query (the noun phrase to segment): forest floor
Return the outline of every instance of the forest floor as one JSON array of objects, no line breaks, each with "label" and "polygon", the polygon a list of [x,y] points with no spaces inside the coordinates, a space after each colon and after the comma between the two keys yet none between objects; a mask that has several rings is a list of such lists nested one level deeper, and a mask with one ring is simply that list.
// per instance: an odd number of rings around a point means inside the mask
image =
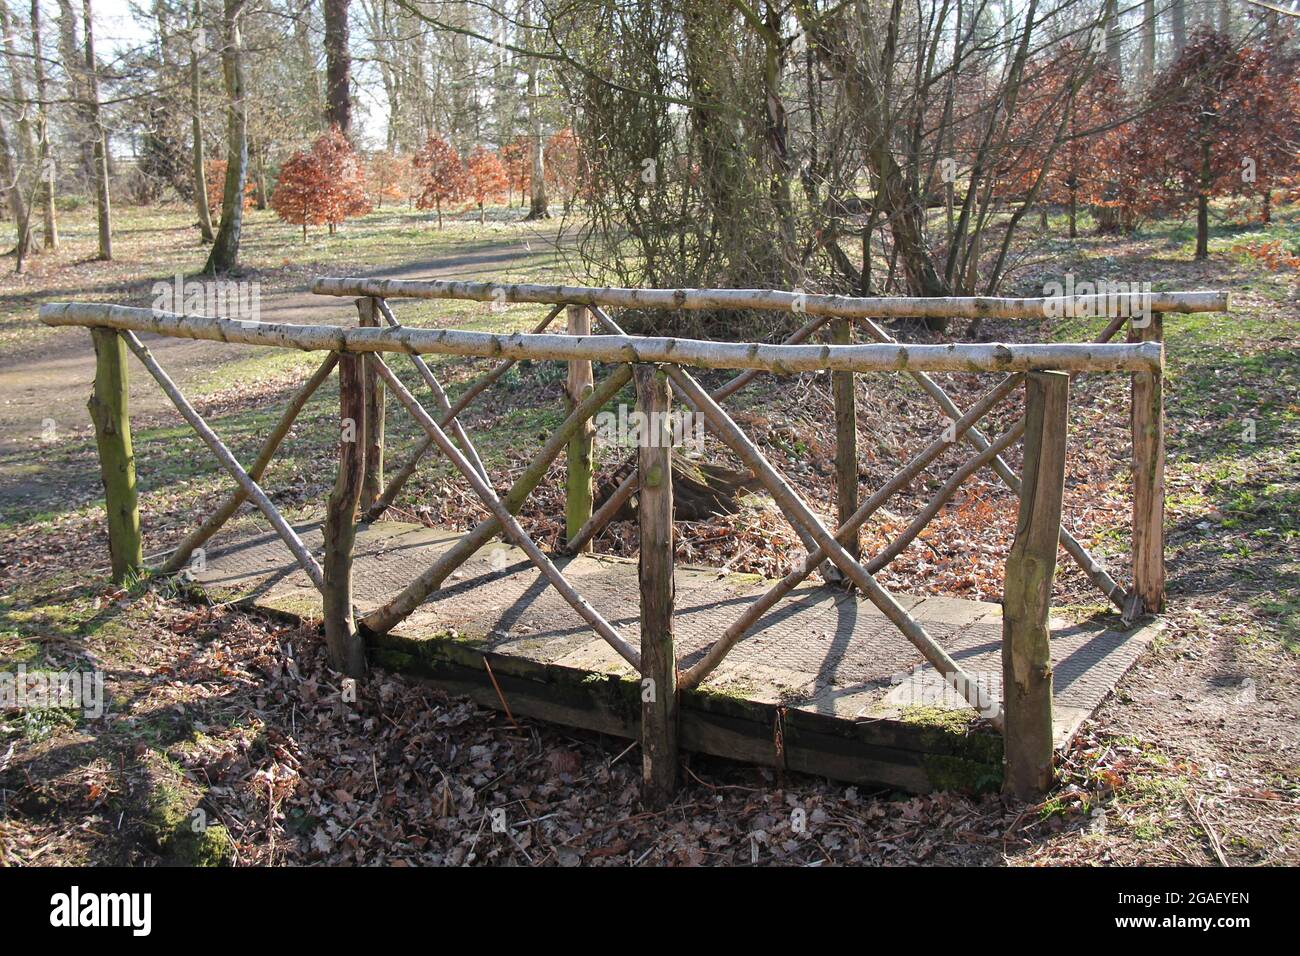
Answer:
[{"label": "forest floor", "polygon": [[[199,257],[184,212],[126,213],[118,264],[88,262],[90,221],[68,223],[69,249],[0,286],[0,673],[102,670],[106,713],[92,718],[72,710],[0,710],[0,862],[11,864],[315,863],[696,864],[1297,864],[1300,847],[1300,281],[1241,253],[1240,244],[1274,238],[1300,244],[1300,214],[1290,208],[1268,229],[1219,227],[1209,263],[1193,263],[1187,228],[1167,223],[1133,238],[1040,239],[1006,291],[1038,295],[1049,278],[1149,280],[1159,289],[1229,288],[1233,314],[1167,319],[1169,605],[1163,634],[1063,757],[1057,789],[1035,806],[952,792],[916,797],[692,756],[679,799],[661,813],[638,806],[638,755],[624,742],[503,716],[396,676],[375,671],[344,706],[313,626],[291,626],[229,606],[198,603],[157,578],[119,589],[108,584],[93,439],[83,420],[90,344],[73,330],[48,330],[33,321],[38,302],[81,297],[147,304],[151,282],[194,271]],[[539,238],[524,225],[452,226],[441,236],[412,214],[389,210],[305,245],[286,228],[254,218],[247,259],[262,288],[262,311],[303,321],[319,307],[302,292],[315,274],[449,274],[512,278],[566,275],[564,257],[510,252]],[[1127,381],[1118,376],[1083,376],[1073,384],[1066,521],[1121,581],[1128,577]],[[974,477],[921,538],[880,576],[891,589],[996,600],[1014,521],[1013,499],[987,475]],[[162,551],[202,517],[228,485],[198,441],[137,373],[131,397],[147,554]],[[314,360],[248,349],[243,353],[159,354],[211,424],[245,459]],[[731,400],[739,421],[815,507],[830,512],[829,385],[821,375],[762,381]],[[562,369],[522,362],[465,421],[499,486],[562,415]],[[862,487],[873,488],[942,426],[936,410],[899,377],[858,376]],[[766,498],[752,497],[731,520],[680,524],[679,560],[771,575],[787,569],[801,550]],[[268,474],[268,491],[291,519],[314,514],[332,482],[336,392],[323,386]],[[484,512],[447,466],[432,462],[414,479],[394,517],[467,527]],[[438,309],[397,306],[404,321],[513,329],[535,322],[534,309],[495,314],[475,303],[437,303]],[[958,461],[953,455],[895,498],[862,537],[868,554],[908,521]],[[980,337],[997,340],[1081,339],[1101,323],[1078,320],[984,326]],[[1063,562],[1055,596],[1057,615],[1104,616],[1110,612],[1077,571]],[[524,511],[523,522],[545,544],[558,539],[561,463]],[[597,550],[633,553],[635,528],[620,522],[596,539]],[[401,416],[390,417],[391,460],[399,462],[418,436]],[[42,367],[39,405],[15,375],[55,354],[74,364]],[[453,394],[474,376],[471,362],[437,362]],[[960,403],[981,390],[978,376],[946,377]],[[993,413],[993,428],[1015,418],[1009,405]]]}]

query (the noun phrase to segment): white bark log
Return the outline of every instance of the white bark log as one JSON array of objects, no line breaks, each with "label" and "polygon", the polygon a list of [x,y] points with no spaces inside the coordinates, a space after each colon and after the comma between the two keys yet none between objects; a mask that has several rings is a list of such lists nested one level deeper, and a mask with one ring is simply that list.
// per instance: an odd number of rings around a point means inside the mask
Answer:
[{"label": "white bark log", "polygon": [[454,330],[359,328],[236,321],[93,303],[55,303],[41,306],[40,319],[50,326],[99,326],[168,336],[308,350],[332,350],[346,353],[391,352],[566,361],[574,359],[608,363],[655,363],[707,368],[764,369],[781,375],[820,370],[867,372],[894,371],[1005,372],[1039,370],[1084,371],[1162,371],[1164,347],[1158,342],[1111,344],[963,344],[929,345],[875,344],[853,345],[770,345],[653,337],[595,335],[587,338],[548,334],[497,334]]}]

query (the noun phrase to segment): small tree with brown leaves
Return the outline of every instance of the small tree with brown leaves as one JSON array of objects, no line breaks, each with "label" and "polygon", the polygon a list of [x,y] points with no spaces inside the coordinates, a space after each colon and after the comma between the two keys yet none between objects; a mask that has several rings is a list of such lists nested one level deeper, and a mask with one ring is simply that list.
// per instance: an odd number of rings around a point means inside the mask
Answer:
[{"label": "small tree with brown leaves", "polygon": [[468,193],[478,207],[480,224],[486,224],[485,205],[489,200],[498,198],[509,189],[509,182],[504,165],[496,154],[481,146],[473,150],[466,163],[466,172],[468,183]]},{"label": "small tree with brown leaves", "polygon": [[299,150],[282,165],[271,205],[283,221],[302,225],[305,242],[308,225],[328,224],[330,233],[335,232],[336,226],[347,218],[366,214],[371,209],[360,164],[346,137],[335,127],[317,137],[310,150]]},{"label": "small tree with brown leaves", "polygon": [[331,185],[326,200],[326,214],[330,232],[334,233],[337,226],[346,219],[367,214],[372,208],[368,197],[363,168],[351,145],[338,127],[334,126],[328,131],[318,136],[313,144],[312,151],[319,159],[325,176]]},{"label": "small tree with brown leaves", "polygon": [[[205,163],[204,175],[210,215],[219,216],[222,202],[227,164],[226,159],[208,159]],[[248,181],[245,186],[244,209],[250,209],[255,207],[255,183]]]},{"label": "small tree with brown leaves", "polygon": [[466,194],[466,171],[455,148],[439,137],[431,135],[412,160],[419,180],[419,190],[416,204],[419,209],[436,209],[439,230],[443,225],[442,214],[444,205],[459,200]]},{"label": "small tree with brown leaves", "polygon": [[386,152],[379,152],[372,156],[367,163],[366,177],[376,207],[382,210],[382,205],[385,200],[400,201],[409,194],[412,170],[410,157],[396,156]]},{"label": "small tree with brown leaves", "polygon": [[276,186],[271,198],[271,206],[282,221],[302,226],[304,243],[307,241],[307,226],[327,223],[326,198],[329,188],[322,165],[318,157],[310,151],[301,150],[296,152],[281,165]]},{"label": "small tree with brown leaves", "polygon": [[571,129],[564,128],[551,135],[548,139],[544,149],[545,163],[545,176],[548,187],[560,196],[566,215],[570,210],[580,188],[581,180],[581,157],[577,138]]},{"label": "small tree with brown leaves", "polygon": [[521,207],[524,203],[531,181],[531,160],[528,140],[522,136],[500,149],[499,156],[506,171],[511,197],[516,190],[520,195]]}]

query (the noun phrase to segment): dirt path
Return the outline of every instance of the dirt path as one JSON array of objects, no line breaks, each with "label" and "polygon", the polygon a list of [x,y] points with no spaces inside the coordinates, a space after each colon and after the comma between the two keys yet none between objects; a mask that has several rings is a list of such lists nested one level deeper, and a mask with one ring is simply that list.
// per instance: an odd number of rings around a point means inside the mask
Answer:
[{"label": "dirt path", "polygon": [[[49,443],[51,429],[57,442],[83,440],[92,435],[85,407],[94,376],[94,355],[87,336],[80,328],[55,329],[43,336],[39,350],[24,349],[0,356],[0,509],[9,502],[49,492],[47,477],[33,482],[26,472]],[[557,233],[539,229],[535,234],[485,244],[469,251],[412,261],[395,267],[369,268],[341,264],[334,274],[361,274],[386,278],[423,278],[446,277],[487,279],[555,245]],[[215,342],[143,336],[163,367],[183,390],[233,362],[242,361],[268,350]],[[286,289],[261,291],[260,314],[262,321],[335,324],[356,320],[352,300],[311,294],[305,282]],[[145,416],[169,410],[171,403],[145,372],[133,366],[130,393],[132,414]],[[150,305],[148,290],[153,280],[144,280],[139,294],[120,297],[121,304]]]}]

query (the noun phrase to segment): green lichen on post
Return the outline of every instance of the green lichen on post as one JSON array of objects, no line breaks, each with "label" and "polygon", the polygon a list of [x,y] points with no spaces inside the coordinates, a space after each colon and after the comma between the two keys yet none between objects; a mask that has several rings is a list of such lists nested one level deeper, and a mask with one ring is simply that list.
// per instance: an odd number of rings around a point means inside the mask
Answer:
[{"label": "green lichen on post", "polygon": [[119,584],[144,566],[134,458],[128,411],[128,379],[126,367],[126,344],[120,333],[108,328],[91,328],[96,355],[96,371],[92,394],[87,406],[94,425],[104,491],[113,582]]}]

